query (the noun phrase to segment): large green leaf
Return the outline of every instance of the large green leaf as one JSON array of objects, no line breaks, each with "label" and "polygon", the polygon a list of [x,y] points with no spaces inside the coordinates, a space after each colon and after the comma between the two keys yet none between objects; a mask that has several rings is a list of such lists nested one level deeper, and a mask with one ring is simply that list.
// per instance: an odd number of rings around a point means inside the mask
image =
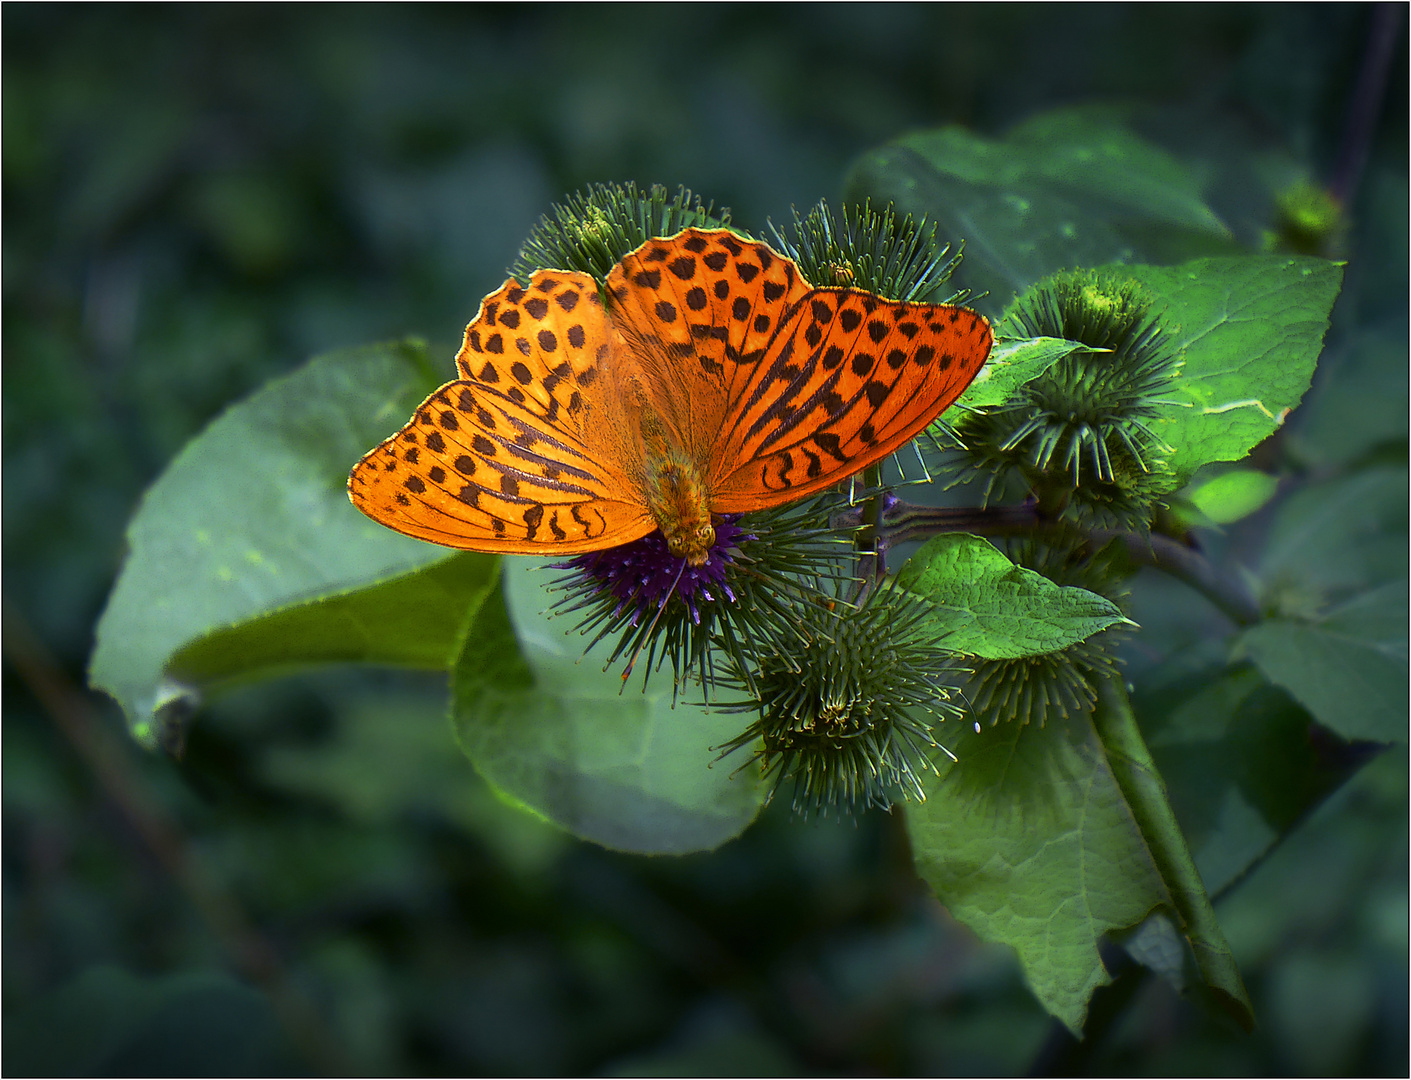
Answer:
[{"label": "large green leaf", "polygon": [[932,622],[945,648],[989,659],[1011,659],[1061,650],[1126,619],[1111,601],[1080,588],[1059,586],[1037,573],[1014,564],[988,541],[966,534],[947,534],[931,538],[898,572],[899,585],[930,600],[936,611]]},{"label": "large green leaf", "polygon": [[943,237],[965,242],[965,256],[956,281],[989,298],[981,306],[998,311],[1027,286],[1060,269],[1136,259],[1168,262],[1235,249],[1227,230],[1203,200],[1199,178],[1176,158],[1130,131],[1118,110],[1106,107],[1063,108],[1029,119],[999,139],[987,139],[955,126],[910,134],[865,155],[854,165],[847,186],[849,199],[895,203],[900,209],[938,221]]},{"label": "large green leaf", "polygon": [[1182,405],[1166,409],[1157,433],[1175,448],[1168,460],[1182,482],[1207,462],[1237,460],[1278,428],[1308,389],[1342,279],[1342,265],[1310,257],[1246,256],[1202,259],[1173,267],[1129,266],[1108,271],[1114,277],[1143,285],[1185,360],[1180,375],[1163,394]]},{"label": "large green leaf", "polygon": [[895,205],[899,210],[936,221],[945,240],[964,242],[964,260],[952,281],[976,294],[974,305],[994,316],[1016,295],[1046,275],[1069,266],[1094,265],[1132,258],[1136,253],[1101,214],[1089,212],[1062,195],[1033,184],[1002,189],[991,183],[970,183],[937,170],[917,149],[905,144],[893,144],[867,153],[853,168],[846,187],[849,200]]},{"label": "large green leaf", "polygon": [[[421,662],[448,644],[444,631],[467,606],[460,593],[484,588],[485,567],[465,560],[428,580],[414,573],[453,556],[452,552],[399,535],[365,518],[350,505],[345,490],[347,471],[358,457],[402,422],[437,379],[423,346],[412,342],[361,348],[319,357],[227,410],[186,446],[147,493],[128,530],[129,554],[99,624],[89,679],[118,699],[138,735],[150,740],[157,711],[199,692],[167,676],[175,653],[227,627],[241,627],[191,652],[188,677],[228,678],[237,674],[242,657],[258,667],[273,661],[282,648],[289,663],[336,657]],[[439,640],[418,643],[399,636],[396,588],[388,585],[364,603],[349,592],[396,578],[409,588]],[[277,611],[280,616],[261,627],[252,623]]]},{"label": "large green leaf", "polygon": [[1178,925],[1213,996],[1242,1023],[1250,1021],[1248,1001],[1155,768],[1142,742],[1120,689],[1106,679],[1097,713],[1040,728],[1012,723],[961,737],[952,748],[959,761],[942,765],[942,780],[930,788],[926,802],[909,810],[908,818],[918,869],[953,915],[983,938],[1013,946],[1038,1000],[1076,1034],[1081,1033],[1091,993],[1110,980],[1098,952],[1103,935],[1136,927],[1154,911],[1164,910]]},{"label": "large green leaf", "polygon": [[1243,632],[1238,642],[1268,679],[1294,696],[1316,719],[1348,740],[1406,741],[1408,720],[1407,585],[1405,580],[1385,585],[1347,603],[1315,624],[1272,618]]},{"label": "large green leaf", "polygon": [[1042,1004],[1076,1033],[1081,1033],[1091,992],[1110,980],[1097,951],[1102,934],[1134,926],[1169,899],[1089,723],[1072,724],[1052,724],[1043,728],[1014,724],[960,735],[951,748],[959,763],[941,763],[943,779],[931,785],[926,801],[907,810],[917,869],[950,913],[983,939],[1014,947],[1030,985]]},{"label": "large green leaf", "polygon": [[185,685],[210,686],[227,679],[247,679],[314,663],[345,662],[375,663],[447,671],[453,661],[466,615],[497,581],[497,557],[463,552],[387,581],[278,610],[207,634],[174,653],[166,668],[170,679]]},{"label": "large green leaf", "polygon": [[718,762],[715,748],[729,741],[745,726],[739,713],[715,712],[681,700],[673,708],[670,678],[658,672],[645,694],[636,679],[626,687],[617,672],[603,672],[598,654],[580,655],[581,638],[566,636],[573,622],[544,615],[555,599],[545,586],[552,576],[528,559],[513,559],[506,565],[504,596],[493,592],[468,631],[453,677],[453,710],[459,741],[479,772],[509,797],[575,835],[612,848],[646,854],[676,854],[712,849],[739,834],[757,815],[764,793],[757,766],[735,758]]},{"label": "large green leaf", "polygon": [[[1305,598],[1296,610],[1316,611],[1327,594],[1361,592],[1405,576],[1408,520],[1407,471],[1404,466],[1385,466],[1308,485],[1278,505],[1258,569],[1271,597],[1302,593]],[[1288,610],[1288,602],[1280,602],[1279,610]]]},{"label": "large green leaf", "polygon": [[1346,759],[1314,744],[1309,735],[1312,716],[1250,663],[1226,664],[1223,647],[1211,641],[1168,660],[1145,677],[1133,702],[1155,759],[1166,780],[1171,801],[1203,879],[1213,894],[1225,891],[1270,851],[1280,838],[1306,816],[1312,806],[1345,779],[1360,760],[1355,754]]},{"label": "large green leaf", "polygon": [[1200,179],[1185,163],[1126,128],[1121,108],[1101,105],[1059,109],[1036,115],[1009,130],[1006,141],[1027,153],[1028,170],[1060,186],[1104,196],[1112,205],[1154,222],[1224,238],[1229,230],[1204,201]]}]

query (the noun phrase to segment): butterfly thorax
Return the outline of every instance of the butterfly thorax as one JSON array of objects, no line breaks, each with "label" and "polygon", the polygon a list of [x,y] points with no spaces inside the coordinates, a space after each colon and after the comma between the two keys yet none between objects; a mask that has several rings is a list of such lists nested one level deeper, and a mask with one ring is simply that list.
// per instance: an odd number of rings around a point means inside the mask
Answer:
[{"label": "butterfly thorax", "polygon": [[684,450],[658,414],[638,379],[628,378],[625,388],[629,411],[642,439],[642,493],[648,509],[663,535],[672,554],[693,566],[702,566],[708,559],[715,537],[703,469],[691,454]]},{"label": "butterfly thorax", "polygon": [[700,468],[688,455],[675,448],[664,448],[663,453],[649,453],[644,487],[647,504],[672,554],[693,566],[703,565],[708,559],[715,537],[707,495]]}]

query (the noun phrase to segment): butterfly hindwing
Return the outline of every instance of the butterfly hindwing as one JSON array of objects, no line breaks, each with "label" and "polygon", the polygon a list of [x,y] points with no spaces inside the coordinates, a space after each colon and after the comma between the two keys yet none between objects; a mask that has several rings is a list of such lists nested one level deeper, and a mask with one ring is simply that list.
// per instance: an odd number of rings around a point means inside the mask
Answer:
[{"label": "butterfly hindwing", "polygon": [[858,290],[829,288],[810,291],[793,307],[749,381],[733,396],[710,471],[715,511],[740,512],[776,505],[816,492],[886,457],[924,429],[960,396],[988,357],[993,337],[986,319],[960,306],[895,303]]},{"label": "butterfly hindwing", "polygon": [[402,430],[363,457],[350,475],[349,492],[355,505],[382,524],[421,539],[463,549],[515,553],[591,551],[636,539],[656,528],[636,485],[613,454],[611,403],[600,391],[609,344],[608,327],[594,283],[586,275],[540,271],[525,288],[511,280],[484,301],[456,361],[463,378],[442,387],[425,400]]}]

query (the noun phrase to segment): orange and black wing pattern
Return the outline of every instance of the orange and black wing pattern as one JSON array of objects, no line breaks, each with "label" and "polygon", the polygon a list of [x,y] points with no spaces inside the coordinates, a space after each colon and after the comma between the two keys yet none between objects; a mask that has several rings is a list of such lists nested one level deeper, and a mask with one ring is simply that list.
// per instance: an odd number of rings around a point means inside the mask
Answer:
[{"label": "orange and black wing pattern", "polygon": [[443,386],[424,401],[403,429],[364,456],[351,471],[348,488],[352,503],[373,519],[404,534],[451,547],[496,553],[567,554],[598,550],[635,540],[657,528],[641,498],[640,485],[602,434],[617,424],[609,396],[601,392],[613,342],[595,282],[581,273],[538,271],[525,287],[511,280],[483,301],[479,314],[467,328],[457,363],[461,378]]},{"label": "orange and black wing pattern", "polygon": [[766,353],[787,311],[809,288],[792,262],[762,243],[746,240],[727,230],[688,229],[672,237],[649,241],[624,258],[606,280],[612,322],[642,382],[647,399],[670,427],[680,449],[704,465],[714,451],[729,405]]},{"label": "orange and black wing pattern", "polygon": [[818,491],[883,459],[922,431],[961,395],[987,359],[994,339],[986,318],[964,307],[893,302],[860,290],[829,288],[812,290],[793,305],[749,379],[733,396],[710,471],[714,510],[739,513],[780,504]]}]

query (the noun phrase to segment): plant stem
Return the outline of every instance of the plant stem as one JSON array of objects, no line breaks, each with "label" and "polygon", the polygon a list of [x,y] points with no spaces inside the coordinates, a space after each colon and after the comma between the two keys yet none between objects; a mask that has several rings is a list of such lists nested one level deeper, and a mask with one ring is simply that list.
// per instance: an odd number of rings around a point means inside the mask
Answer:
[{"label": "plant stem", "polygon": [[1253,1029],[1252,1006],[1229,947],[1215,917],[1211,902],[1166,792],[1166,788],[1142,736],[1120,677],[1108,676],[1097,681],[1098,700],[1092,720],[1114,778],[1144,838],[1150,857],[1167,889],[1172,906],[1195,957],[1197,967],[1212,998],[1247,1032]]},{"label": "plant stem", "polygon": [[1160,533],[1140,534],[1110,530],[1099,530],[1090,534],[1094,545],[1099,547],[1119,536],[1124,542],[1130,558],[1139,564],[1150,566],[1181,581],[1204,596],[1238,626],[1249,626],[1261,622],[1262,615],[1258,602],[1243,581],[1219,568],[1196,549],[1172,537]]},{"label": "plant stem", "polygon": [[916,506],[898,500],[884,515],[883,524],[886,529],[886,540],[889,545],[922,540],[946,533],[964,532],[984,536],[1002,536],[1034,532],[1045,524],[1035,503],[993,507],[936,508]]},{"label": "plant stem", "polygon": [[1329,191],[1341,206],[1348,207],[1353,200],[1368,158],[1385,95],[1392,61],[1400,34],[1405,5],[1397,3],[1372,4],[1366,47],[1356,86],[1349,104],[1345,130]]}]

